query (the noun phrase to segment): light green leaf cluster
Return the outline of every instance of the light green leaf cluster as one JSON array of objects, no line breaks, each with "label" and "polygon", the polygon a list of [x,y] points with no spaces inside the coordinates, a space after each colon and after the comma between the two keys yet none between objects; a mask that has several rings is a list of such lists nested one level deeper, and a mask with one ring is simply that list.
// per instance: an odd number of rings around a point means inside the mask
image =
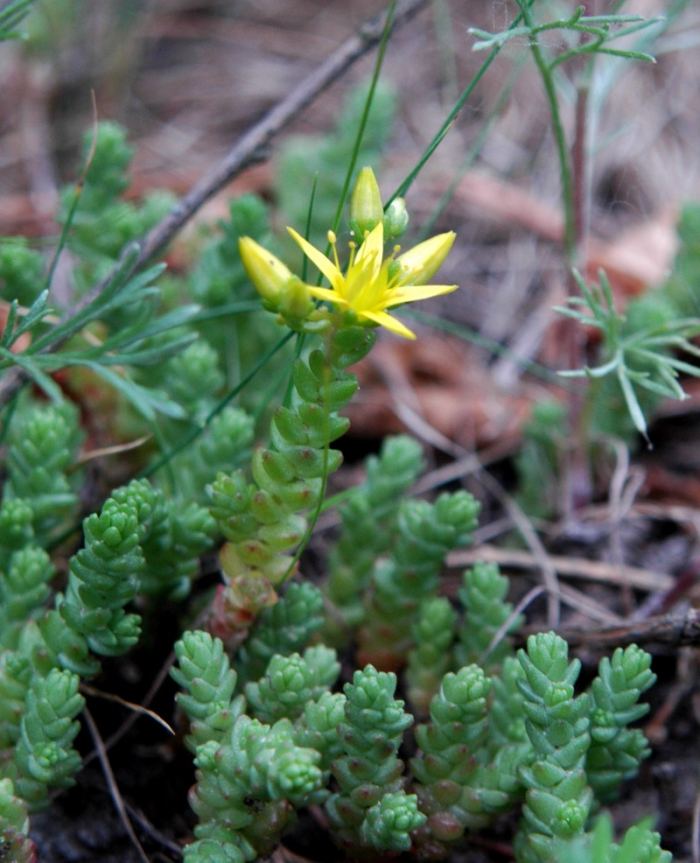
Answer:
[{"label": "light green leaf cluster", "polygon": [[29,307],[37,298],[42,289],[44,282],[43,270],[44,264],[42,254],[30,248],[25,237],[11,237],[3,240],[0,244],[0,296],[9,303],[16,299],[23,307]]},{"label": "light green leaf cluster", "polygon": [[432,698],[438,690],[440,682],[452,663],[452,647],[457,621],[457,615],[449,600],[443,597],[434,597],[421,603],[418,617],[412,629],[413,645],[408,655],[406,674],[409,700],[417,715],[424,715]]},{"label": "light green leaf cluster", "polygon": [[426,817],[418,808],[417,796],[401,791],[387,793],[375,804],[367,812],[361,826],[360,835],[363,844],[381,851],[408,851],[411,846],[411,834],[425,823]]},{"label": "light green leaf cluster", "polygon": [[272,848],[293,811],[289,804],[300,806],[311,801],[322,785],[323,775],[318,763],[320,758],[317,752],[295,745],[293,725],[287,720],[281,720],[271,727],[243,715],[234,722],[230,735],[221,745],[207,743],[198,748],[195,763],[197,767],[197,783],[191,796],[191,803],[200,820],[194,832],[197,840],[187,848],[184,859],[190,863],[208,858],[212,842],[218,843],[228,856],[226,860],[253,860]]},{"label": "light green leaf cluster", "polygon": [[21,634],[26,623],[40,614],[51,593],[49,583],[56,572],[47,553],[42,549],[35,546],[27,546],[12,554],[6,573],[0,572],[0,647],[8,649],[17,649]]},{"label": "light green leaf cluster", "polygon": [[418,726],[415,734],[420,753],[411,763],[414,776],[418,782],[422,809],[429,814],[431,835],[439,841],[452,841],[460,837],[466,827],[482,826],[482,822],[474,820],[465,805],[471,778],[486,750],[488,698],[491,683],[481,668],[471,665],[444,676],[439,691],[430,704],[430,723]]},{"label": "light green leaf cluster", "polygon": [[634,644],[624,649],[617,647],[611,659],[604,657],[599,664],[598,674],[591,686],[593,709],[591,715],[591,745],[587,755],[586,768],[589,783],[600,801],[609,802],[617,796],[621,782],[635,775],[642,760],[647,757],[650,751],[646,738],[640,728],[628,729],[627,725],[638,720],[648,712],[648,705],[638,703],[640,694],[652,686],[657,677],[650,669],[651,656]]},{"label": "light green leaf cluster", "polygon": [[68,401],[52,405],[26,402],[20,406],[10,425],[7,456],[7,480],[3,489],[3,501],[22,500],[31,507],[34,533],[39,543],[45,546],[53,533],[75,514],[77,507],[75,480],[69,481],[68,470],[73,466],[82,437],[78,425],[77,409]]},{"label": "light green leaf cluster", "polygon": [[512,616],[513,606],[505,600],[509,585],[508,579],[501,575],[497,564],[478,563],[463,574],[463,583],[457,595],[465,608],[465,615],[458,632],[458,640],[455,650],[456,665],[461,666],[475,661],[488,671],[498,668],[505,657],[512,653],[511,636],[523,622],[522,614],[515,616],[497,644],[492,646],[493,640]]},{"label": "light green leaf cluster", "polygon": [[346,698],[343,693],[333,693],[325,691],[314,701],[307,702],[297,725],[296,739],[299,745],[314,749],[321,755],[321,765],[324,771],[330,770],[332,762],[342,754],[343,750],[342,742],[338,732],[339,725],[344,718]]},{"label": "light green leaf cluster", "polygon": [[470,535],[476,526],[479,504],[468,492],[444,493],[432,504],[422,500],[404,499],[399,510],[395,536],[388,560],[380,562],[373,571],[368,611],[365,623],[358,633],[362,658],[373,658],[384,667],[392,667],[390,663],[402,662],[411,641],[411,630],[418,616],[421,603],[436,593],[441,567],[445,556],[452,549],[469,541]]},{"label": "light green leaf cluster", "polygon": [[[129,184],[128,173],[134,150],[127,142],[125,130],[119,124],[109,121],[97,123],[96,132],[88,131],[83,140],[83,163],[88,166],[85,180],[76,203],[76,189],[71,185],[62,190],[59,223],[72,222],[67,244],[77,253],[80,264],[75,275],[82,288],[86,288],[97,278],[103,276],[110,263],[117,259],[120,253],[129,242],[144,235],[167,211],[173,204],[173,196],[163,191],[153,192],[138,204],[123,200],[122,196]],[[130,315],[123,312],[114,312],[123,321]]]},{"label": "light green leaf cluster", "polygon": [[252,714],[266,722],[273,722],[283,718],[294,720],[301,716],[307,704],[316,699],[335,683],[340,671],[340,666],[334,650],[323,645],[317,645],[306,649],[302,657],[297,652],[287,656],[276,655],[271,659],[265,674],[259,681],[248,683],[245,688],[245,694]]},{"label": "light green leaf cluster", "polygon": [[556,842],[557,859],[565,860],[569,863],[672,863],[672,854],[660,848],[660,835],[653,831],[647,820],[630,827],[625,833],[622,841],[619,845],[614,842],[613,831],[610,817],[606,813],[598,818],[592,831],[576,839]]},{"label": "light green leaf cluster", "polygon": [[99,512],[89,516],[83,522],[84,546],[68,561],[68,578],[65,591],[54,596],[53,607],[44,608],[50,593],[47,583],[54,571],[45,551],[22,541],[31,540],[31,507],[18,499],[3,503],[2,512],[9,527],[10,546],[21,546],[8,552],[6,572],[0,574],[0,593],[2,600],[0,640],[4,649],[0,654],[0,749],[6,750],[1,774],[14,779],[16,793],[34,807],[44,805],[50,787],[68,787],[81,761],[70,745],[79,725],[74,720],[84,704],[77,690],[79,677],[96,674],[100,666],[98,657],[121,655],[137,642],[140,632],[140,616],[125,609],[139,592],[183,592],[182,583],[186,583],[203,550],[210,545],[213,523],[207,511],[194,505],[176,508],[165,501],[162,493],[145,481],[135,481],[113,492]]},{"label": "light green leaf cluster", "polygon": [[13,552],[30,544],[34,538],[33,523],[34,516],[32,506],[22,499],[9,499],[5,498],[0,506],[0,562],[4,568],[8,565]]},{"label": "light green leaf cluster", "polygon": [[[426,829],[419,832],[416,839],[423,852],[434,857],[447,857],[449,846],[462,837],[465,831],[482,828],[519,801],[523,793],[518,771],[532,756],[522,728],[522,708],[520,700],[513,699],[509,690],[513,687],[513,657],[504,661],[504,671],[509,673],[510,680],[505,686],[497,674],[491,680],[478,665],[469,665],[445,676],[430,705],[430,722],[419,726],[416,731],[418,755],[411,761],[421,808],[429,815]],[[512,733],[504,739],[500,732],[505,724]]]},{"label": "light green leaf cluster", "polygon": [[[233,697],[236,681],[221,641],[203,632],[186,632],[176,646],[177,664],[170,673],[184,690],[176,698],[192,723],[187,745],[196,752],[197,782],[190,799],[200,822],[195,830],[196,841],[185,849],[186,861],[221,860],[252,860],[272,849],[296,808],[318,800],[326,778],[321,752],[299,742],[305,735],[318,741],[330,732],[329,722],[337,722],[336,698],[327,705],[327,686],[319,685],[315,691],[324,691],[318,703],[308,700],[298,709],[287,700],[298,697],[301,657],[274,657],[265,679],[247,687],[261,713],[273,714],[276,706],[284,704],[300,718],[296,726],[287,717],[267,725],[243,713],[246,704],[242,696]],[[338,671],[338,663],[329,661],[332,650],[313,648],[305,653],[309,672],[333,681]]]},{"label": "light green leaf cluster", "polygon": [[84,706],[84,697],[78,692],[79,680],[77,674],[55,668],[45,677],[35,676],[27,694],[25,709],[20,725],[20,734],[14,755],[15,774],[13,778],[18,795],[33,809],[41,808],[48,803],[48,792],[50,788],[66,788],[74,783],[74,775],[80,767],[80,756],[71,745],[79,730],[79,724],[75,719]]},{"label": "light green leaf cluster", "polygon": [[[418,826],[419,819],[403,817],[410,812],[411,803],[398,801],[401,817],[395,820],[386,812],[375,810],[367,827],[362,827],[371,810],[387,794],[401,792],[403,763],[397,756],[404,732],[414,721],[404,710],[404,702],[394,698],[397,680],[393,673],[379,672],[370,664],[363,670],[354,672],[352,682],[345,685],[345,714],[338,731],[343,753],[332,763],[332,771],[340,789],[326,801],[326,809],[341,844],[348,847],[366,842],[375,847],[382,836],[396,849],[410,845],[406,835],[397,830],[402,821],[411,830]],[[386,816],[390,821],[384,828],[380,824]]]},{"label": "light green leaf cluster", "polygon": [[285,656],[304,649],[313,635],[322,627],[323,598],[318,588],[308,582],[292,582],[277,603],[262,611],[248,637],[236,655],[236,666],[239,678],[244,683],[261,677],[269,663],[276,654]]},{"label": "light green leaf cluster", "polygon": [[[307,533],[306,513],[319,505],[328,475],[338,468],[342,459],[340,453],[329,445],[347,430],[348,421],[337,413],[350,399],[357,389],[356,377],[344,370],[368,352],[374,341],[374,333],[359,326],[338,329],[329,336],[326,352],[316,349],[295,363],[293,375],[293,398],[289,407],[281,406],[274,414],[271,426],[271,447],[255,451],[252,461],[252,483],[241,470],[229,475],[220,474],[210,488],[210,509],[222,533],[228,540],[221,557],[229,595],[223,598],[235,609],[241,592],[250,600],[251,595],[246,586],[255,584],[265,598],[261,585],[278,585],[292,574],[295,564],[294,551]],[[260,611],[260,606],[242,610],[249,618]],[[240,623],[233,614],[233,626]]]},{"label": "light green leaf cluster", "polygon": [[527,651],[519,650],[518,657],[525,676],[520,685],[524,695],[523,707],[526,717],[526,731],[534,752],[534,762],[520,771],[526,791],[522,826],[515,845],[518,860],[527,863],[554,861],[555,839],[566,839],[583,833],[593,802],[593,793],[587,781],[585,762],[590,743],[590,697],[587,693],[574,697],[574,685],[580,670],[579,660],[568,661],[568,645],[560,637],[550,632],[528,637]]},{"label": "light green leaf cluster", "polygon": [[212,547],[217,533],[214,521],[207,509],[194,502],[182,503],[178,498],[168,499],[159,494],[149,530],[141,544],[144,557],[144,562],[139,582],[139,588],[142,593],[151,596],[166,596],[173,599],[181,599],[188,594],[193,580],[198,573],[200,556]]},{"label": "light green leaf cluster", "polygon": [[[150,522],[158,507],[158,493],[145,481],[133,481],[130,485],[116,491],[104,504],[100,513],[88,516],[83,523],[85,546],[71,558],[69,566],[70,573],[65,595],[58,598],[57,604],[61,617],[72,631],[84,639],[90,650],[99,655],[115,656],[125,652],[136,643],[140,634],[139,615],[126,613],[124,608],[136,595],[144,565],[144,557],[141,543],[149,531]],[[74,669],[85,674],[90,669]]]},{"label": "light green leaf cluster", "polygon": [[170,358],[164,365],[162,383],[163,388],[174,401],[181,405],[190,422],[201,423],[210,412],[224,384],[224,375],[219,366],[219,354],[204,338],[200,337],[183,351]]},{"label": "light green leaf cluster", "polygon": [[401,497],[416,479],[422,467],[422,452],[417,442],[406,436],[386,437],[379,455],[367,459],[365,481],[353,489],[350,495],[339,508],[343,529],[329,556],[329,574],[326,586],[327,596],[334,606],[334,619],[328,620],[335,636],[338,626],[348,633],[362,622],[364,615],[363,593],[368,585],[375,562],[389,548]]},{"label": "light green leaf cluster", "polygon": [[170,674],[183,691],[176,696],[177,703],[185,712],[190,722],[190,733],[184,740],[192,752],[196,753],[198,746],[210,742],[221,743],[242,711],[244,705],[242,697],[233,698],[238,675],[231,668],[221,641],[202,631],[186,631],[173,647],[178,662],[171,669]]}]

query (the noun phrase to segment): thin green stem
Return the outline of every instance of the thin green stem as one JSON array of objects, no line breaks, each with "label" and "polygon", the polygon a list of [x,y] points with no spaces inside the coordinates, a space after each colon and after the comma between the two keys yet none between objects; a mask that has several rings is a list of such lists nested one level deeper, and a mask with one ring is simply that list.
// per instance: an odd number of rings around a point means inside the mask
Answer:
[{"label": "thin green stem", "polygon": [[[364,136],[381,71],[395,14],[396,0],[391,0],[387,13],[370,84],[354,143],[352,152],[344,180],[333,221],[333,231],[337,233],[341,218],[357,163]],[[330,244],[327,245],[326,254],[330,252]]]},{"label": "thin green stem", "polygon": [[[425,324],[437,330],[448,333],[484,349],[494,356],[506,356],[511,353],[510,349],[470,328],[452,321],[414,309],[406,308],[404,313],[407,317]],[[542,365],[526,359],[516,360],[521,368],[534,376],[562,389],[569,390],[570,386],[562,382],[561,376]]]},{"label": "thin green stem", "polygon": [[0,446],[4,443],[9,430],[10,423],[17,407],[21,391],[20,389],[13,397],[7,405],[5,409],[2,413],[3,420],[2,425],[0,428]]},{"label": "thin green stem", "polygon": [[[313,178],[306,221],[304,233],[304,237],[308,242],[310,235],[312,216],[315,202],[318,180],[318,173]],[[305,254],[303,257],[301,280],[307,282],[308,258]]]},{"label": "thin green stem", "polygon": [[[315,175],[313,179],[304,231],[304,237],[308,242],[310,235],[313,211],[317,189],[318,175]],[[293,364],[289,372],[283,400],[283,406],[288,407],[291,402],[293,390]],[[295,360],[299,358],[303,349],[305,338],[305,334],[301,332],[296,334],[294,356]],[[301,280],[306,282],[307,278],[308,262],[308,258],[305,254],[303,258]]]},{"label": "thin green stem", "polygon": [[[294,366],[293,363],[289,372],[283,403],[284,407],[290,407],[293,390],[293,378]],[[294,357],[295,361],[298,360],[301,355],[305,341],[305,333],[297,333],[296,336],[294,352]]]},{"label": "thin green stem", "polygon": [[[330,411],[327,399],[325,397],[326,387],[322,391],[324,395],[323,406],[323,415],[325,427],[321,486],[313,513],[309,519],[305,533],[284,576],[285,581],[293,574],[300,559],[310,540],[323,507],[328,481],[328,465],[330,445],[329,418]],[[327,358],[326,372],[330,374],[330,364]],[[327,346],[326,357],[328,358],[330,351]],[[331,341],[329,335],[327,344]]]},{"label": "thin green stem", "polygon": [[[530,49],[544,86],[550,113],[560,169],[561,188],[564,217],[564,233],[563,242],[566,259],[570,266],[574,264],[576,251],[575,222],[572,174],[566,137],[561,116],[554,77],[548,63],[543,54],[536,34],[530,34]],[[530,28],[534,27],[528,1],[518,0],[525,24]]]},{"label": "thin green stem", "polygon": [[474,142],[468,151],[456,175],[440,198],[418,234],[418,241],[423,240],[432,234],[435,225],[454,195],[462,179],[472,166],[480,154],[495,122],[508,101],[513,87],[518,78],[523,62],[522,58],[514,67],[507,81],[481,127]]},{"label": "thin green stem", "polygon": [[[76,184],[72,200],[60,235],[58,244],[51,262],[46,279],[45,288],[50,289],[57,265],[68,238],[87,179],[88,174],[96,151],[97,141],[97,122],[95,116],[93,135],[89,150],[79,178]],[[96,111],[93,94],[93,110]]]},{"label": "thin green stem", "polygon": [[[491,51],[476,73],[461,94],[440,128],[428,145],[414,167],[399,185],[385,203],[385,211],[395,198],[405,196],[422,169],[437,149],[448,133],[460,112],[486,73],[503,46],[497,45]],[[518,26],[523,19],[522,12],[511,23],[508,29],[512,29]],[[533,0],[524,0],[524,5],[528,10]]]}]

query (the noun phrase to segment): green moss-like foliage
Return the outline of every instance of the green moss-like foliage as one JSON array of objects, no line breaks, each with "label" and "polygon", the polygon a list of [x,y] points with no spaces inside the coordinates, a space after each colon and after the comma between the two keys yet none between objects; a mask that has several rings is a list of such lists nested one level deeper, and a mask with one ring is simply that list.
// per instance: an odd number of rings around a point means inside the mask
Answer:
[{"label": "green moss-like foliage", "polygon": [[418,443],[405,435],[385,439],[379,456],[373,456],[367,460],[365,481],[354,489],[349,497],[339,508],[342,524],[342,531],[330,554],[326,592],[334,608],[327,624],[334,637],[343,640],[338,631],[339,627],[345,630],[345,638],[364,619],[365,609],[362,599],[378,557],[389,549],[401,497],[416,479],[422,465],[422,454]]},{"label": "green moss-like foliage", "polygon": [[18,795],[34,809],[44,807],[48,802],[48,792],[50,788],[66,788],[73,784],[75,773],[80,765],[80,757],[71,745],[79,729],[79,724],[75,718],[83,708],[84,700],[78,691],[79,679],[76,674],[53,668],[46,677],[34,677],[28,693],[25,710],[20,725],[20,735],[15,753],[14,762],[16,768],[15,785]]},{"label": "green moss-like foliage", "polygon": [[219,476],[210,488],[210,509],[221,531],[228,541],[221,556],[228,594],[221,604],[231,606],[230,625],[232,631],[244,629],[268,600],[264,585],[278,585],[291,575],[294,568],[293,551],[304,537],[307,527],[306,513],[318,503],[327,475],[339,467],[342,455],[329,445],[347,430],[348,421],[337,414],[357,390],[357,378],[344,369],[365,355],[375,339],[369,330],[357,326],[336,330],[329,338],[326,352],[314,349],[307,360],[298,360],[294,366],[293,399],[290,407],[281,407],[275,412],[271,427],[271,446],[255,451],[252,461],[252,483],[242,471]]},{"label": "green moss-like foliage", "polygon": [[429,703],[437,691],[443,676],[452,664],[452,644],[456,628],[457,616],[449,601],[443,597],[434,597],[423,602],[420,607],[418,618],[412,630],[414,644],[409,653],[406,674],[409,700],[418,715],[424,715],[427,711]]},{"label": "green moss-like foliage", "polygon": [[[404,702],[394,698],[396,679],[395,674],[376,671],[371,665],[363,670],[354,672],[352,683],[345,684],[344,691],[346,698],[344,719],[339,728],[343,754],[333,762],[332,770],[340,791],[331,795],[326,804],[327,811],[340,843],[349,847],[371,838],[370,844],[376,846],[375,840],[382,834],[378,826],[366,827],[363,838],[363,825],[371,809],[386,795],[401,791],[403,763],[397,756],[403,733],[414,721],[404,710]],[[395,848],[398,843],[403,847],[405,839],[398,839],[393,828],[384,834]]]},{"label": "green moss-like foliage", "polygon": [[522,624],[522,616],[516,616],[506,632],[502,633],[499,643],[492,647],[493,640],[512,615],[513,607],[506,600],[509,584],[496,565],[487,563],[477,563],[474,567],[464,573],[462,586],[458,595],[465,609],[464,619],[459,629],[455,655],[457,665],[461,666],[473,662],[478,662],[487,670],[498,668],[505,657],[512,653],[512,644],[509,636]]},{"label": "green moss-like foliage", "polygon": [[4,501],[21,500],[31,507],[34,535],[41,545],[46,544],[55,530],[65,525],[66,520],[75,515],[77,508],[77,494],[67,472],[73,466],[81,439],[76,409],[68,402],[55,405],[27,402],[21,405],[10,424],[7,457],[7,479],[3,491]]},{"label": "green moss-like foliage", "polygon": [[373,574],[366,622],[359,633],[360,653],[363,659],[372,659],[384,667],[399,667],[411,642],[411,630],[417,618],[421,603],[435,594],[442,564],[447,552],[468,541],[476,525],[480,504],[466,491],[452,494],[443,494],[433,504],[419,500],[405,500],[400,507],[395,538],[389,560],[378,565]]},{"label": "green moss-like foliage", "polygon": [[585,768],[586,757],[590,742],[590,696],[586,693],[574,697],[574,685],[580,670],[579,660],[568,661],[568,645],[560,637],[551,632],[528,637],[527,651],[519,650],[518,657],[525,675],[520,684],[525,698],[523,705],[526,716],[526,731],[534,752],[534,759],[531,765],[522,768],[521,775],[526,789],[522,828],[515,843],[517,859],[523,863],[542,863],[556,860],[556,840],[572,838],[584,832],[593,801],[593,793],[588,783]]}]

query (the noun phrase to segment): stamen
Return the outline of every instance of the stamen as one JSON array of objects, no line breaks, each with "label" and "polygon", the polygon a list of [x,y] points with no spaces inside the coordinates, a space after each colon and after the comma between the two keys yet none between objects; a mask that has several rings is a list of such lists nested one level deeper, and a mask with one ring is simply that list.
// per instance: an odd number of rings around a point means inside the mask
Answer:
[{"label": "stamen", "polygon": [[337,239],[336,235],[332,230],[328,230],[327,235],[327,239],[332,248],[335,266],[340,271],[340,267],[338,255],[337,250]]}]

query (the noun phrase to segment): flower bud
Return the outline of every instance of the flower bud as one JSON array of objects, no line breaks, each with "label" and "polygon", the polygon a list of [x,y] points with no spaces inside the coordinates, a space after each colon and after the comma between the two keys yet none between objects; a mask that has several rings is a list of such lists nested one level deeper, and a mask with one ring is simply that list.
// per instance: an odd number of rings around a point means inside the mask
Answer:
[{"label": "flower bud", "polygon": [[273,308],[277,310],[280,300],[284,295],[290,282],[294,277],[290,270],[274,255],[249,237],[241,237],[239,241],[239,251],[242,262],[248,276],[263,300]]},{"label": "flower bud", "polygon": [[403,198],[398,197],[393,200],[388,207],[384,217],[384,230],[385,240],[389,241],[397,239],[405,232],[409,222],[409,214],[405,202]]},{"label": "flower bud", "polygon": [[297,277],[291,275],[284,291],[280,296],[276,305],[276,309],[283,317],[293,320],[297,320],[306,319],[313,309],[313,304],[309,290],[307,285]]},{"label": "flower bud", "polygon": [[425,285],[443,263],[453,244],[456,236],[454,232],[450,231],[433,237],[417,245],[396,259],[401,271],[399,284],[404,285]]},{"label": "flower bud", "polygon": [[370,167],[363,167],[359,174],[351,196],[350,215],[350,227],[360,240],[380,222],[384,217],[380,191],[374,173]]}]

